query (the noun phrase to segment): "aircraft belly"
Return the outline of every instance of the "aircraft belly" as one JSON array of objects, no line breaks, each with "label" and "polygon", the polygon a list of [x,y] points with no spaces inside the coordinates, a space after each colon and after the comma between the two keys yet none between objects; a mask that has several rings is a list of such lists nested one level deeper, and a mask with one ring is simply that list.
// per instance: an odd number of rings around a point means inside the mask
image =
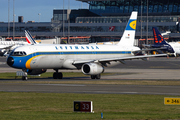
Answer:
[{"label": "aircraft belly", "polygon": [[60,60],[58,56],[54,56],[50,55],[48,56],[40,56],[33,59],[30,64],[32,70],[33,69],[41,68],[48,69],[57,68],[61,68],[62,66],[63,61]]}]

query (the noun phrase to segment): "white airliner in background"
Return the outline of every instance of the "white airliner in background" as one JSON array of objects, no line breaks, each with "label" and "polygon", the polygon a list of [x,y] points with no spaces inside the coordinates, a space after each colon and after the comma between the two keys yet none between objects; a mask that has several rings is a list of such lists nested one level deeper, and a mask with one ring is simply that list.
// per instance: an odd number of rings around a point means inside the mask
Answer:
[{"label": "white airliner in background", "polygon": [[[40,74],[46,72],[47,69],[53,69],[57,72],[54,72],[53,77],[55,79],[62,79],[63,76],[61,72],[58,72],[59,69],[81,69],[83,73],[87,75],[91,75],[91,79],[100,79],[101,75],[100,74],[104,72],[104,67],[112,61],[118,61],[123,63],[124,60],[138,59],[142,59],[150,57],[160,56],[164,56],[167,54],[151,55],[138,55],[137,57],[137,52],[141,51],[139,47],[136,47],[133,45],[134,43],[135,32],[137,19],[137,12],[132,12],[131,16],[126,27],[122,37],[120,41],[117,45],[80,45],[58,44],[38,44],[18,47],[12,51],[7,59],[7,64],[12,67],[16,68],[21,69],[25,72],[30,75],[35,75]],[[25,80],[27,79],[27,76],[23,76],[22,79]]]},{"label": "white airliner in background", "polygon": [[0,41],[0,55],[2,55],[2,56],[7,52],[8,52],[9,49],[13,49],[18,46],[25,45],[29,44],[28,43],[23,41]]},{"label": "white airliner in background", "polygon": [[165,41],[164,37],[162,35],[156,27],[153,27],[154,44],[148,45],[143,45],[146,47],[153,48],[157,48],[157,51],[159,47],[159,50],[162,50],[157,52],[159,52],[163,51],[168,53],[169,54],[174,54],[174,56],[180,55],[180,44],[179,40],[178,42],[169,42]]},{"label": "white airliner in background", "polygon": [[37,43],[33,38],[29,32],[25,30],[26,41],[28,42],[22,41],[0,41],[0,56],[8,56],[10,51],[11,51],[17,47],[20,46],[31,44],[32,45],[37,44]]}]

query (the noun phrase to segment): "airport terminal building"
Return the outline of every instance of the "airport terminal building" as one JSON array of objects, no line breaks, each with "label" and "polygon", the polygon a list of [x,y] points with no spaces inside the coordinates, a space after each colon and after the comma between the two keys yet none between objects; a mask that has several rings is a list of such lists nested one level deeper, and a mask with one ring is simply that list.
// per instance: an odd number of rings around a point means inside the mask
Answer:
[{"label": "airport terminal building", "polygon": [[[38,38],[42,37],[46,38],[51,37],[67,37],[72,36],[70,37],[83,36],[89,36],[88,42],[92,42],[113,41],[118,41],[121,37],[126,25],[130,15],[132,11],[138,11],[138,19],[136,33],[136,39],[138,39],[141,44],[148,38],[152,38],[153,33],[152,32],[152,27],[157,27],[162,33],[168,31],[172,32],[165,36],[169,38],[169,41],[175,41],[180,40],[180,33],[179,35],[180,28],[179,24],[180,20],[180,0],[165,0],[167,1],[159,0],[76,0],[81,2],[85,2],[89,4],[89,9],[69,10],[53,10],[53,17],[50,22],[45,23],[29,21],[30,22],[24,22],[20,19],[15,25],[15,36],[24,36],[24,30],[29,30],[33,36],[34,34]],[[5,37],[9,36],[8,33],[12,36],[13,34],[13,23],[10,23],[10,27],[8,27],[8,23],[0,23],[0,36]],[[78,39],[83,43],[82,39]],[[68,42],[72,42],[74,41],[70,41]],[[79,42],[77,41],[73,42]]]}]

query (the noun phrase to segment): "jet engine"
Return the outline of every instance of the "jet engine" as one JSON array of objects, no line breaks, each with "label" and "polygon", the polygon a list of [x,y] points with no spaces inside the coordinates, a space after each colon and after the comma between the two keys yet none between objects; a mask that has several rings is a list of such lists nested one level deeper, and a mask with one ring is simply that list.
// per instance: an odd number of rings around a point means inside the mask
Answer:
[{"label": "jet engine", "polygon": [[3,56],[6,51],[5,49],[0,49],[0,56]]},{"label": "jet engine", "polygon": [[101,66],[101,65],[94,63],[87,63],[82,66],[82,70],[83,74],[88,75],[97,75],[104,72],[104,67]]},{"label": "jet engine", "polygon": [[27,72],[28,75],[38,75],[46,72],[48,70],[44,69],[34,69],[32,70],[28,69]]}]

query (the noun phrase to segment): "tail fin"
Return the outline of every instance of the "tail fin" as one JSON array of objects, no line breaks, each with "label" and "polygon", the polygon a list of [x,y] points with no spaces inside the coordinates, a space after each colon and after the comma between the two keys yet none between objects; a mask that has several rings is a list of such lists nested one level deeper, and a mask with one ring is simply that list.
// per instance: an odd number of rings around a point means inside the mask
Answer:
[{"label": "tail fin", "polygon": [[26,41],[30,44],[35,45],[33,44],[37,44],[35,40],[33,38],[29,32],[30,31],[27,31],[25,30]]},{"label": "tail fin", "polygon": [[157,44],[155,45],[160,44],[158,45],[163,44],[167,44],[165,40],[164,39],[164,38],[161,34],[156,27],[153,27],[153,32],[154,40],[154,44]]},{"label": "tail fin", "polygon": [[131,16],[126,27],[122,37],[119,43],[118,44],[118,45],[127,46],[134,46],[135,33],[137,20],[137,16],[138,12],[135,12],[135,11],[131,13]]}]

